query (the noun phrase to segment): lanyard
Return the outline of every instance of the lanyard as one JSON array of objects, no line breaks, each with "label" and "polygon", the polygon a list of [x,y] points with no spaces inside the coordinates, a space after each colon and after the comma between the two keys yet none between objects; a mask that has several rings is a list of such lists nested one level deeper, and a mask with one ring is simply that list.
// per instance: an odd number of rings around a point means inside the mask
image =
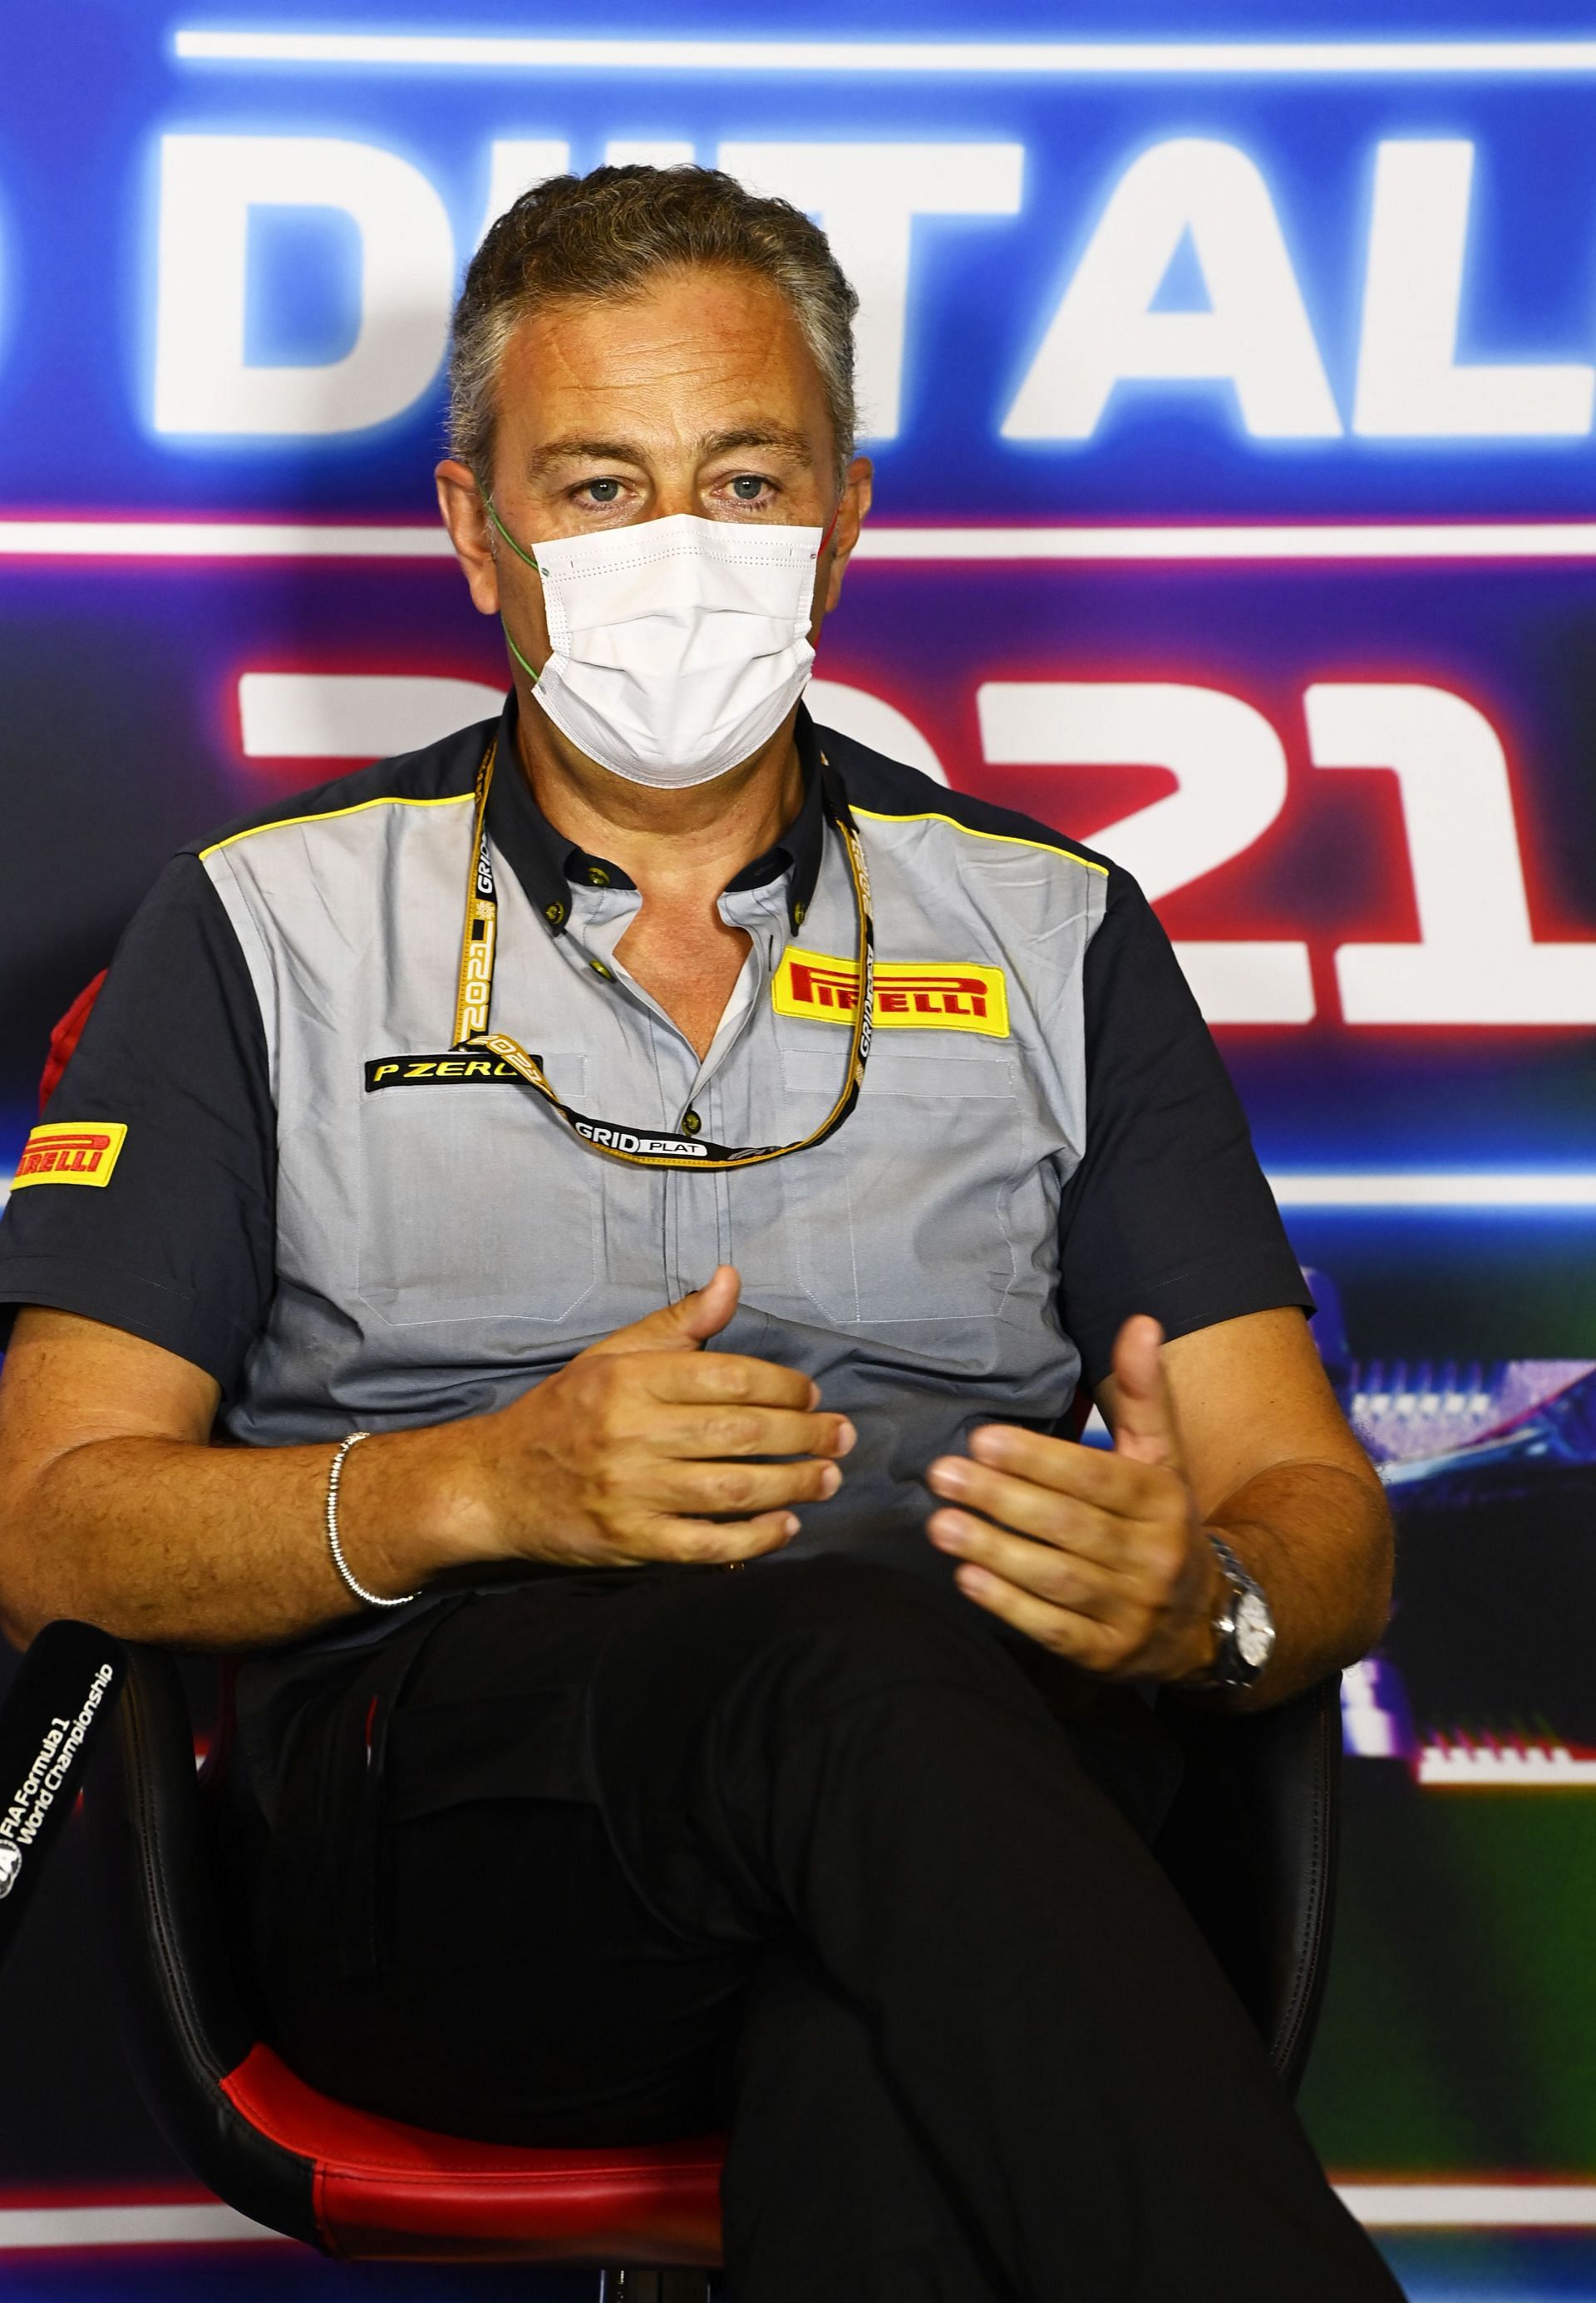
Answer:
[{"label": "lanyard", "polygon": [[561,1100],[536,1058],[511,1035],[489,1030],[498,930],[497,886],[485,821],[498,743],[491,739],[477,772],[453,1042],[455,1048],[483,1048],[498,1057],[540,1094],[574,1134],[606,1157],[640,1167],[724,1170],[762,1164],[819,1144],[839,1129],[854,1109],[865,1074],[871,1040],[874,990],[873,927],[868,869],[860,836],[841,792],[823,785],[827,812],[842,836],[853,881],[858,924],[857,996],[845,1075],[837,1101],[821,1125],[800,1141],[772,1146],[728,1148],[692,1133],[679,1135],[601,1121],[575,1109]]}]

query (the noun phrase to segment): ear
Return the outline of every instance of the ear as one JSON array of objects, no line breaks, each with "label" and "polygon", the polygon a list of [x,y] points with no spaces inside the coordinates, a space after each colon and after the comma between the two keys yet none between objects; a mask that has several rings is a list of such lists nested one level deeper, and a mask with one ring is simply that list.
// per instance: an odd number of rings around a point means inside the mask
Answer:
[{"label": "ear", "polygon": [[850,463],[839,502],[829,549],[822,615],[831,612],[839,603],[844,571],[871,505],[873,490],[873,466],[869,459],[856,456]]},{"label": "ear", "polygon": [[441,515],[468,585],[475,606],[483,615],[497,615],[500,603],[491,524],[475,477],[464,463],[450,458],[436,466],[434,477]]}]

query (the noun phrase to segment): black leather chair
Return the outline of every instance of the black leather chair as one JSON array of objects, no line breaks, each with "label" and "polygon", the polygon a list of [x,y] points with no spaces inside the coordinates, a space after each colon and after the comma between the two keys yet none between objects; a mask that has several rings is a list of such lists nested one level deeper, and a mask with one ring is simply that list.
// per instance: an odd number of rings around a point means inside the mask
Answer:
[{"label": "black leather chair", "polygon": [[[223,1915],[214,1852],[214,1759],[197,1777],[192,1729],[178,1666],[160,1649],[134,1647],[113,1738],[99,1763],[86,1802],[116,1944],[129,2056],[150,2110],[193,2173],[242,2214],[329,2253],[354,2258],[516,2260],[601,2268],[608,2303],[704,2303],[707,2271],[720,2261],[718,2138],[641,2149],[559,2152],[489,2146],[434,2135],[337,2104],[299,2081],[260,2037]],[[1338,1685],[1332,1680],[1273,1711],[1241,1717],[1180,1710],[1187,1777],[1157,1850],[1292,2088],[1306,2063],[1325,1978],[1335,1868],[1340,1741]]]}]

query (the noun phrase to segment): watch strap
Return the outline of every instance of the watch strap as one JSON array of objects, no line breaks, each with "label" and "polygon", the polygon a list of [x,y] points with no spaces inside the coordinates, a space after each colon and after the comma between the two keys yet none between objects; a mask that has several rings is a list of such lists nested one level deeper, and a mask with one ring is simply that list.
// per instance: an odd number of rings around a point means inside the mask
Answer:
[{"label": "watch strap", "polygon": [[1263,1665],[1249,1664],[1241,1654],[1239,1641],[1238,1608],[1244,1597],[1252,1596],[1267,1612],[1268,1603],[1261,1586],[1226,1542],[1210,1530],[1204,1531],[1219,1564],[1228,1587],[1226,1599],[1214,1622],[1217,1648],[1213,1664],[1200,1680],[1187,1683],[1204,1690],[1233,1690],[1251,1686],[1261,1675]]}]

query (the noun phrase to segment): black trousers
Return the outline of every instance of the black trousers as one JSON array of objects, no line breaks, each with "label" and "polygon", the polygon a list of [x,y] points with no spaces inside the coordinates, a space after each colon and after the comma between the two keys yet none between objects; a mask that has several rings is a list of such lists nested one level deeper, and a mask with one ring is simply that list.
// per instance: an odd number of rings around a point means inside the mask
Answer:
[{"label": "black trousers", "polygon": [[1399,2290],[1329,2188],[1256,2037],[1135,1826],[1168,1794],[1170,1754],[1147,1707],[1017,1658],[957,1594],[888,1570],[827,1559],[751,1569],[544,1575],[508,1592],[452,1600],[354,1667],[303,1716],[253,1890],[259,1968],[279,2046],[305,2077],[340,2097],[444,2130],[542,2145],[641,2141],[730,2124],[725,2198],[727,2272],[735,2303],[1392,2303]]}]

